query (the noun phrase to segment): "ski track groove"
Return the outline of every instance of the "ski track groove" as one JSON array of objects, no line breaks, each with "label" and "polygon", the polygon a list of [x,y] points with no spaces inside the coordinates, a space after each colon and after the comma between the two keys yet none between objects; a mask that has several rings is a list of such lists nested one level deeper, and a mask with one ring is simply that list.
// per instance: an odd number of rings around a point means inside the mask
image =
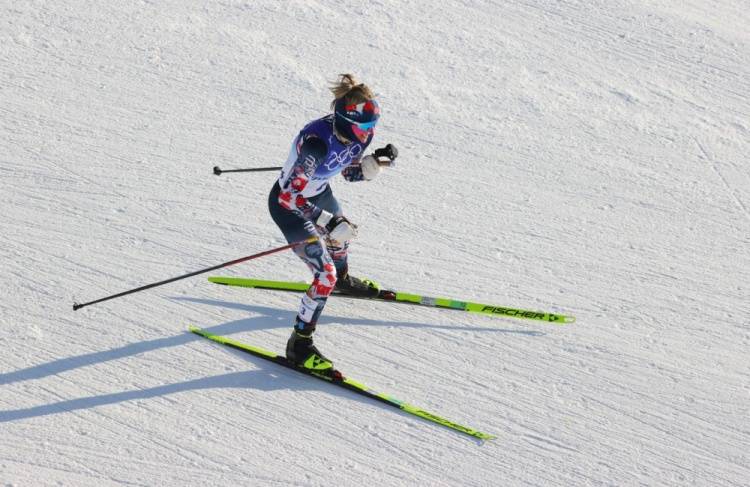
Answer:
[{"label": "ski track groove", "polygon": [[706,162],[721,181],[728,195],[733,199],[737,206],[742,212],[747,220],[750,222],[750,211],[747,207],[737,195],[735,191],[719,169],[715,160],[708,152],[699,139],[696,138],[695,141],[704,157],[705,157]]}]

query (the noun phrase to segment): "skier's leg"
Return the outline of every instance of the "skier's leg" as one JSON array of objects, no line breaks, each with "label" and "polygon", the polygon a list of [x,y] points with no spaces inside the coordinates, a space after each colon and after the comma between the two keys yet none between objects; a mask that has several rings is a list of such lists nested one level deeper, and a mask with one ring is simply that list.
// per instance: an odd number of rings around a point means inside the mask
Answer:
[{"label": "skier's leg", "polygon": [[306,368],[324,371],[332,369],[333,365],[313,344],[313,333],[328,298],[336,283],[336,270],[330,255],[321,241],[316,241],[295,248],[295,252],[308,266],[313,272],[313,281],[311,285],[302,297],[298,313],[295,319],[294,329],[287,343],[286,354],[287,358],[296,364]]},{"label": "skier's leg", "polygon": [[313,274],[313,280],[311,285],[303,296],[297,319],[298,322],[296,326],[300,331],[307,330],[314,331],[315,325],[329,296],[335,287],[337,279],[337,273],[331,256],[322,242],[319,240],[312,243],[308,243],[294,248],[294,252],[307,264]]},{"label": "skier's leg", "polygon": [[313,223],[305,220],[282,208],[277,204],[278,188],[276,186],[269,196],[269,208],[272,218],[281,230],[288,242],[299,242],[314,236],[320,238],[317,241],[296,246],[293,250],[307,265],[313,273],[313,282],[301,299],[299,310],[295,319],[294,330],[287,344],[287,357],[298,365],[319,370],[332,369],[332,363],[323,356],[313,344],[312,335],[315,330],[318,319],[330,294],[335,287],[337,276],[333,260]]}]

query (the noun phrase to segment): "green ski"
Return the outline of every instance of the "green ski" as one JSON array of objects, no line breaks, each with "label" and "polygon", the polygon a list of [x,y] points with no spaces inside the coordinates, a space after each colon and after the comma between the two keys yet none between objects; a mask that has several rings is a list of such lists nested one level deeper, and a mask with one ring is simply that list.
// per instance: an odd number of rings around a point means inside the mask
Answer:
[{"label": "green ski", "polygon": [[217,335],[190,325],[189,331],[208,339],[299,372],[325,381],[363,396],[376,400],[405,412],[481,440],[495,439],[496,437],[458,424],[382,393],[377,392],[358,382],[342,375],[337,371],[329,375],[298,367],[291,363],[283,356],[261,348],[243,343],[224,336]]},{"label": "green ski", "polygon": [[[520,309],[503,306],[463,301],[447,298],[431,297],[389,290],[380,290],[379,295],[374,297],[351,296],[334,290],[333,295],[352,298],[392,302],[457,310],[486,315],[541,321],[560,325],[575,322],[575,317],[567,315]],[[305,292],[310,285],[303,282],[293,282],[231,277],[208,277],[209,281],[217,284],[262,289],[295,292]]]}]

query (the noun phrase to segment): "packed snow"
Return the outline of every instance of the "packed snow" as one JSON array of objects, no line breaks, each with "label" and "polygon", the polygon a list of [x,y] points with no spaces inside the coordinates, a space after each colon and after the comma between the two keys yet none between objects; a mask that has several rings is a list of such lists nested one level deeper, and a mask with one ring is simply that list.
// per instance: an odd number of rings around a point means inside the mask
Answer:
[{"label": "packed snow", "polygon": [[[750,10],[745,0],[476,1],[164,1],[106,2],[32,0],[0,4],[0,486],[362,485],[415,486],[750,485],[750,168]],[[276,172],[212,175],[213,165],[225,169],[281,165],[299,128],[329,111],[328,83],[347,71],[375,89],[383,111],[373,148],[392,143],[401,151],[397,164],[369,183],[333,182],[334,193],[360,231],[349,255],[352,273],[402,291],[574,315],[578,321],[565,326],[420,307],[337,298],[328,301],[315,341],[343,372],[372,388],[498,438],[486,443],[187,333],[189,324],[281,353],[291,329],[300,295],[220,286],[198,276],[74,311],[71,306],[286,244],[266,209]],[[289,251],[212,273],[283,280],[309,279],[307,268]]]}]

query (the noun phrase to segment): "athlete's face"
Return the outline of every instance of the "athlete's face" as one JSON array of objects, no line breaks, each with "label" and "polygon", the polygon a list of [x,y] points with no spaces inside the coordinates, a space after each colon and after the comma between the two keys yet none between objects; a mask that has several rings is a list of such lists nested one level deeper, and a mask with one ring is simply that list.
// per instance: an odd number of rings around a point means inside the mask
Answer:
[{"label": "athlete's face", "polygon": [[[354,135],[361,143],[365,143],[374,133],[374,129],[380,115],[380,109],[376,100],[370,100],[357,104],[353,104],[345,106],[346,114],[337,114],[350,124],[351,131]],[[363,119],[368,121],[362,121]]]},{"label": "athlete's face", "polygon": [[376,121],[365,123],[354,123],[352,126],[352,132],[357,138],[361,143],[365,143],[370,136],[374,134],[374,128]]}]

